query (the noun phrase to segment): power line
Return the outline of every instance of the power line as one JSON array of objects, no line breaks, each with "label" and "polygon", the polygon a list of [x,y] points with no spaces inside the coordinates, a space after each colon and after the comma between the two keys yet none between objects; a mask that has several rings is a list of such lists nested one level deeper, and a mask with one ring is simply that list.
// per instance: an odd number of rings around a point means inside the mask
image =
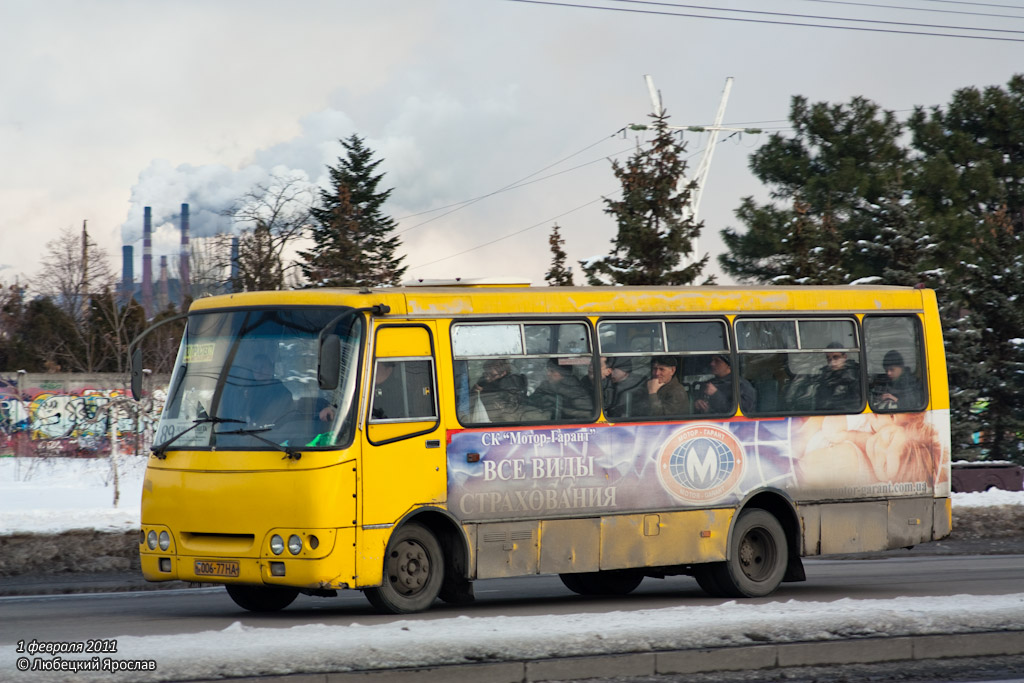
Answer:
[{"label": "power line", "polygon": [[[596,159],[544,176],[515,183],[498,190],[466,200],[455,202],[439,207],[407,215],[396,220],[400,221],[453,207],[462,208],[483,199],[505,192],[521,188],[571,172],[587,166],[613,158],[634,150],[634,146]],[[562,162],[560,161],[545,168],[550,168]],[[425,223],[419,223],[416,227]],[[413,229],[409,228],[405,231]]]},{"label": "power line", "polygon": [[[455,206],[451,210],[396,232],[395,235],[400,235],[461,210],[484,199],[512,189],[523,184],[532,177],[564,162],[594,147],[619,134],[621,130],[604,137],[589,145],[522,178],[494,191],[484,195],[449,206]],[[420,215],[445,208],[439,208],[413,215]]]},{"label": "power line", "polygon": [[988,28],[980,28],[907,22],[887,20],[867,19],[802,14],[756,10],[735,9],[657,1],[658,0],[605,0],[619,3],[671,7],[675,8],[704,10],[796,18],[801,19],[815,19],[874,24],[927,28],[1020,34],[1024,32],[1020,30]]},{"label": "power line", "polygon": [[[775,25],[814,28],[820,28],[906,35],[957,38],[1006,42],[1024,42],[1024,38],[1017,38],[949,33],[873,28],[861,26],[844,26],[827,24],[803,23],[775,20],[704,15],[690,13],[578,4],[548,0],[506,0],[506,1],[527,4],[563,7],[579,9],[588,9],[661,16],[668,16]],[[967,27],[959,27],[959,30],[978,31],[994,31],[1000,29],[975,29]]]},{"label": "power line", "polygon": [[[607,198],[603,195],[553,217],[507,234],[500,237],[453,254],[425,263],[408,267],[412,270],[423,268],[472,252],[546,225],[563,217],[571,214]],[[712,143],[720,145],[738,133],[734,134]],[[703,151],[703,149],[695,152],[686,157],[687,161],[695,157]],[[613,197],[621,193],[621,188],[607,194],[607,196]]]},{"label": "power line", "polygon": [[994,7],[1006,9],[1024,9],[1024,6],[1008,5],[972,2],[960,0],[920,0],[924,2],[932,2],[946,4],[951,4],[973,6],[979,6]]},{"label": "power line", "polygon": [[[856,2],[849,0],[802,0],[806,2],[814,2],[826,4],[831,4],[880,8],[884,9],[914,11],[949,14],[1004,18],[1017,18],[1024,19],[1024,16],[977,12],[961,10],[932,9],[921,7],[914,7],[860,2]],[[962,3],[965,4],[975,4],[973,3]]]},{"label": "power line", "polygon": [[[414,266],[410,266],[410,269],[422,268],[451,259],[494,244],[542,226],[547,225],[551,222],[580,210],[605,199],[606,197],[602,196],[553,217],[530,226],[507,234],[503,236],[490,241],[430,262]],[[613,196],[617,193],[609,193]]]}]

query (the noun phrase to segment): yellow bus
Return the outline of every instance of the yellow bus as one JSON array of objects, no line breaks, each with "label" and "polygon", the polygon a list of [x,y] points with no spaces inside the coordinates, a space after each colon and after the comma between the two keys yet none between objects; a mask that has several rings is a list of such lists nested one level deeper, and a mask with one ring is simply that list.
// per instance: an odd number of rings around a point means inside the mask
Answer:
[{"label": "yellow bus", "polygon": [[[949,406],[943,347],[935,297],[931,290],[893,287],[692,288],[537,288],[464,281],[427,286],[244,293],[205,298],[192,304],[143,482],[141,568],[150,581],[222,582],[237,605],[256,612],[283,609],[300,593],[327,597],[343,589],[362,590],[376,609],[396,614],[425,610],[437,599],[468,603],[475,579],[554,573],[579,594],[627,594],[645,578],[689,574],[712,596],[750,597],[771,594],[781,582],[805,580],[801,557],[906,547],[946,537],[951,531]],[[132,389],[138,392],[141,363],[135,352]]]}]

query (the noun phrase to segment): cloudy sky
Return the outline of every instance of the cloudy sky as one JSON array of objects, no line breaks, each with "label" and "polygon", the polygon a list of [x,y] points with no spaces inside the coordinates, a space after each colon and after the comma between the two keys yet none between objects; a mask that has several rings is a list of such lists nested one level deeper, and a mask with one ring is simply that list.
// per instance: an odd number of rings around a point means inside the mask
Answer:
[{"label": "cloudy sky", "polygon": [[[140,259],[143,206],[151,206],[157,233],[154,254],[177,254],[175,226],[181,203],[189,202],[193,236],[231,229],[218,213],[270,173],[287,171],[320,183],[342,152],[337,140],[358,133],[383,160],[384,186],[395,189],[386,211],[399,220],[409,277],[518,276],[540,284],[551,259],[547,240],[552,224],[560,225],[571,261],[606,253],[615,229],[600,200],[618,190],[608,159],[628,157],[638,140],[621,132],[629,123],[644,122],[652,107],[643,75],[650,74],[675,125],[711,124],[727,77],[734,77],[725,125],[785,129],[790,100],[796,93],[815,101],[844,102],[859,94],[905,116],[914,105],[945,105],[960,87],[1003,85],[1024,62],[1024,4],[902,0],[899,12],[869,2],[810,0],[731,0],[712,4],[745,12],[712,11],[681,2],[644,3],[604,0],[534,3],[506,0],[177,0],[163,3],[91,0],[2,0],[0,9],[0,283],[34,278],[47,241],[87,220],[89,231],[120,272],[122,244],[132,244]],[[720,135],[700,209],[706,227],[700,250],[718,254],[718,231],[738,224],[732,214],[742,196],[765,192],[747,170],[747,159],[767,134]],[[961,27],[1000,29],[979,34],[996,40],[907,35],[908,31],[967,35]],[[691,132],[684,137],[694,167],[709,138]],[[839,30],[786,24],[842,25],[873,30]],[[821,16],[860,19],[850,24]],[[616,11],[563,5],[608,6]]]}]

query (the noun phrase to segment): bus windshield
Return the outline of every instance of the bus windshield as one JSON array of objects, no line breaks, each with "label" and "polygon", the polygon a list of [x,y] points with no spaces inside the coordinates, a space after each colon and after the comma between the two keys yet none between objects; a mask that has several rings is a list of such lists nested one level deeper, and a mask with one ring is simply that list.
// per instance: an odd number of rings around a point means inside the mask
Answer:
[{"label": "bus windshield", "polygon": [[[173,440],[174,448],[267,450],[331,447],[347,444],[352,439],[359,353],[364,338],[362,317],[352,309],[295,307],[202,312],[191,314],[178,355],[154,446],[156,452]],[[341,352],[336,389],[321,391],[318,376],[320,340],[336,336],[340,340]]]}]

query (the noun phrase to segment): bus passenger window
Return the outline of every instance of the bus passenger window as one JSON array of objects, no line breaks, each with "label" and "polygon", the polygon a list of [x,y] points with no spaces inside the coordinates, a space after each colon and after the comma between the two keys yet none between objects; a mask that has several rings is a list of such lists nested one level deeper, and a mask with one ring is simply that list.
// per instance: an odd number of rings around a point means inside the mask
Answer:
[{"label": "bus passenger window", "polygon": [[463,425],[497,424],[530,424],[590,422],[596,417],[594,390],[586,380],[592,362],[590,326],[582,322],[504,322],[499,324],[487,323],[466,323],[452,326],[456,407],[459,420]]},{"label": "bus passenger window", "polygon": [[735,324],[742,377],[750,382],[756,392],[752,414],[857,413],[863,408],[862,378],[856,321],[848,318],[773,319],[740,319]]},{"label": "bus passenger window", "polygon": [[870,388],[869,401],[871,410],[879,412],[914,411],[923,410],[928,402],[923,381],[922,346],[923,340],[919,323],[915,316],[868,316],[864,322],[864,330]]}]

